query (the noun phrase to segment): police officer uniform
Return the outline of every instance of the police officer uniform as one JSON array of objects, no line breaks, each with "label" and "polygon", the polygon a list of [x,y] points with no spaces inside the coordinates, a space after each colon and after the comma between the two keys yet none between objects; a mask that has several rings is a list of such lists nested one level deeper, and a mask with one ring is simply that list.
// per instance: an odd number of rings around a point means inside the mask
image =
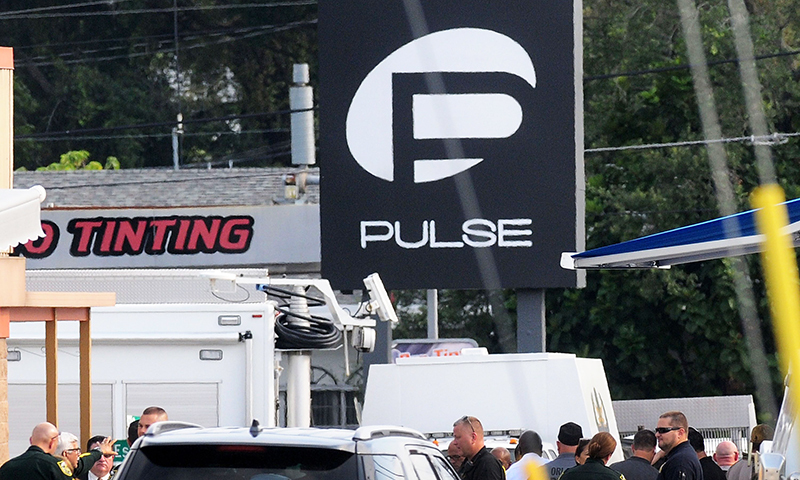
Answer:
[{"label": "police officer uniform", "polygon": [[61,460],[45,452],[40,447],[33,445],[21,455],[10,460],[0,467],[0,480],[72,480],[74,476],[89,470],[102,455],[99,450],[84,454],[79,457],[78,467],[73,472],[65,460]]}]

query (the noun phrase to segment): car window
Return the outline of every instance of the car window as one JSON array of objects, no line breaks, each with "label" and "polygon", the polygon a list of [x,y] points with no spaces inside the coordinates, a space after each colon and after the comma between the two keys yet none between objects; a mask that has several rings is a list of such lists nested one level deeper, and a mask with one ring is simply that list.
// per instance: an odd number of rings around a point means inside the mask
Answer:
[{"label": "car window", "polygon": [[446,459],[436,456],[431,459],[440,480],[459,480],[458,476],[455,472],[450,464]]},{"label": "car window", "polygon": [[405,478],[401,460],[397,456],[391,455],[362,455],[362,463],[364,472],[365,480],[400,480]]},{"label": "car window", "polygon": [[427,455],[418,453],[411,453],[410,458],[416,473],[420,480],[439,480],[436,475],[430,462]]},{"label": "car window", "polygon": [[218,479],[253,480],[352,480],[357,478],[356,458],[354,453],[326,448],[286,447],[258,445],[154,445],[141,448],[129,461],[119,480],[141,480],[157,478],[161,480],[189,480]]}]

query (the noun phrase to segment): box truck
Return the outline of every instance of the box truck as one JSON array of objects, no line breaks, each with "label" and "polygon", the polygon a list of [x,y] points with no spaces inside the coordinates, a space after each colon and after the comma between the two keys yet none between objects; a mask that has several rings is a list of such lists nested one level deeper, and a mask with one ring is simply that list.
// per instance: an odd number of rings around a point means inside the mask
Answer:
[{"label": "box truck", "polygon": [[[580,424],[586,439],[601,431],[607,431],[615,437],[619,437],[606,377],[601,359],[577,358],[573,353],[488,354],[485,349],[463,349],[460,355],[449,356],[397,358],[395,364],[371,365],[366,387],[362,417],[363,424],[391,424],[412,428],[441,438],[444,444],[455,420],[465,415],[475,416],[481,421],[487,436],[503,436],[512,431],[535,430],[546,443],[555,445],[559,427],[568,421]],[[624,460],[619,442],[611,462]]]}]

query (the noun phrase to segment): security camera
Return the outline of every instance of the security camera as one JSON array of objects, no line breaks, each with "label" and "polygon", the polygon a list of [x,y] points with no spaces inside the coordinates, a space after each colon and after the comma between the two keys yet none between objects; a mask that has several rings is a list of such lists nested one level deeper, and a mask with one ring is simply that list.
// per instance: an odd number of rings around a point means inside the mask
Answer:
[{"label": "security camera", "polygon": [[383,321],[389,321],[396,324],[399,320],[390,300],[380,277],[376,272],[363,279],[363,281],[369,294],[370,300],[369,306],[373,313],[377,313],[378,317]]}]

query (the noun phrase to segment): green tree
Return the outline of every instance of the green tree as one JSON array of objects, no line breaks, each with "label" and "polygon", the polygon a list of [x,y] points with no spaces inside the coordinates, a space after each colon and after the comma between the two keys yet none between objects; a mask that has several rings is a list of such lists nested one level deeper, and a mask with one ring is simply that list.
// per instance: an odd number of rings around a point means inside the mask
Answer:
[{"label": "green tree", "polygon": [[79,151],[72,151],[62,154],[59,162],[55,162],[45,166],[37,168],[37,171],[55,170],[57,171],[80,170],[94,170],[111,169],[115,170],[121,168],[117,158],[112,156],[108,156],[104,165],[96,161],[89,161],[90,153],[84,150]]},{"label": "green tree", "polygon": [[[123,167],[148,167],[172,165],[172,131],[179,111],[185,120],[181,141],[182,163],[233,159],[245,166],[288,164],[288,91],[293,63],[310,62],[313,76],[316,71],[316,6],[282,4],[258,6],[246,0],[181,0],[178,4],[178,55],[176,64],[172,3],[136,0],[73,8],[58,2],[9,0],[0,5],[0,13],[25,11],[25,14],[0,16],[0,44],[14,46],[16,66],[15,75],[15,163],[30,170],[42,166],[42,159],[57,157],[61,151],[88,150],[100,157],[117,156]],[[216,120],[234,115],[241,119]]]}]

